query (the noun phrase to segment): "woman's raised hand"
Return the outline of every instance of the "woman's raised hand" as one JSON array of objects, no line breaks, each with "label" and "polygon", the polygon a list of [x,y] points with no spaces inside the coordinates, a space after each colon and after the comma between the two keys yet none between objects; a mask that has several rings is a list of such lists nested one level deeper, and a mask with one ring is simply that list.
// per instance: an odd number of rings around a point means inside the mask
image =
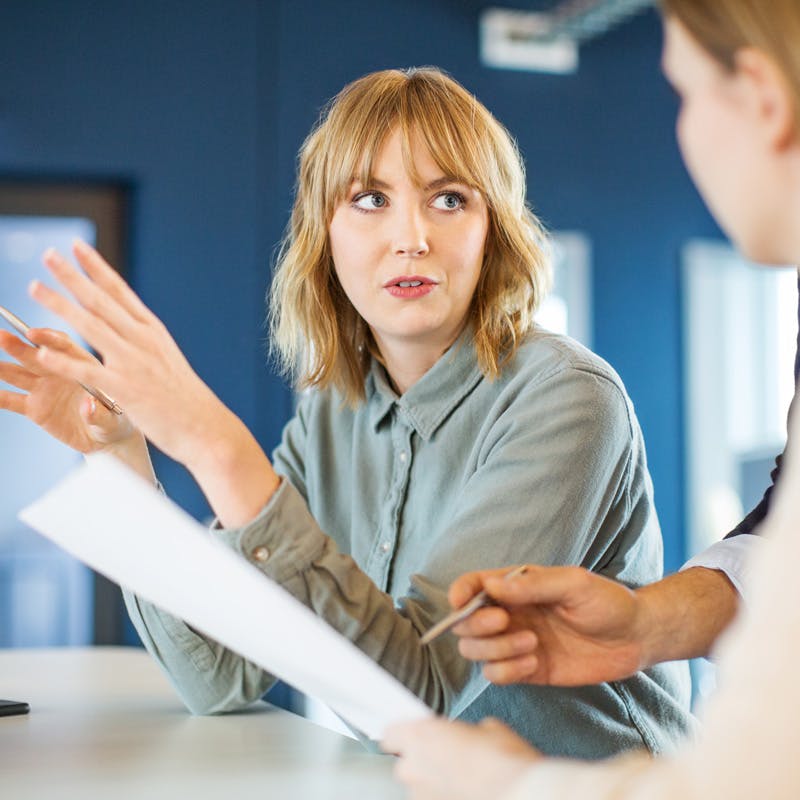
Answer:
[{"label": "woman's raised hand", "polygon": [[264,452],[241,421],[221,401],[195,373],[162,322],[143,303],[119,275],[92,247],[78,240],[72,250],[83,272],[54,250],[46,251],[43,261],[57,282],[75,299],[71,299],[35,280],[30,287],[31,296],[70,325],[101,357],[102,363],[56,337],[48,336],[45,332],[31,331],[31,340],[41,347],[30,354],[40,372],[101,389],[123,408],[132,425],[157,447],[191,471],[224,526],[231,527],[245,524],[255,517],[280,484]]},{"label": "woman's raised hand", "polygon": [[[105,449],[118,448],[139,435],[127,416],[114,414],[93,398],[76,382],[49,371],[37,359],[37,349],[9,332],[0,331],[0,348],[18,362],[0,361],[0,380],[21,391],[0,390],[0,408],[23,415],[54,437],[75,450],[86,454]],[[95,358],[74,342],[64,333],[47,329],[31,329],[30,336],[37,344],[69,353],[74,360],[97,363]]]},{"label": "woman's raised hand", "polygon": [[76,241],[73,252],[84,273],[53,249],[44,253],[44,263],[54,277],[72,296],[76,302],[35,280],[30,286],[31,296],[74,328],[101,356],[102,362],[90,357],[64,339],[36,331],[31,332],[31,340],[41,348],[32,356],[43,373],[98,387],[117,401],[135,427],[140,429],[153,443],[176,460],[187,463],[187,454],[196,444],[196,439],[223,409],[222,405],[191,368],[163,324],[139,299],[119,275],[92,247]]}]

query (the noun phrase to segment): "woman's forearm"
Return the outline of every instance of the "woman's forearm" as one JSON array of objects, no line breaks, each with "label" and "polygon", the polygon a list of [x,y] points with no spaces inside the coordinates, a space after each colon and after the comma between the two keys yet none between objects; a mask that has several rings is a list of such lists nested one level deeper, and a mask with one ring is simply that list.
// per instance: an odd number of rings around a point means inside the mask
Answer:
[{"label": "woman's forearm", "polygon": [[252,521],[268,502],[280,484],[280,479],[263,450],[241,420],[221,404],[213,422],[189,453],[185,463],[201,488],[223,527],[228,528],[238,528]]}]

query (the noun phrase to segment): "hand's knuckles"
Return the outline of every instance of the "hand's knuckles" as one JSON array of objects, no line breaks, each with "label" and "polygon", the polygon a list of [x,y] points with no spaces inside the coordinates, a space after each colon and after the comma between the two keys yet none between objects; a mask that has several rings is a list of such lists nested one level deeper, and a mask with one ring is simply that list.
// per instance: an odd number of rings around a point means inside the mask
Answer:
[{"label": "hand's knuckles", "polygon": [[587,585],[590,585],[592,581],[592,574],[587,570],[581,567],[575,566],[563,567],[563,574],[569,584],[577,588],[581,588]]},{"label": "hand's knuckles", "polygon": [[161,335],[170,336],[169,332],[166,326],[160,318],[156,316],[153,312],[148,310],[149,319],[149,323],[152,327],[155,330]]},{"label": "hand's knuckles", "polygon": [[44,336],[54,341],[66,343],[72,343],[70,337],[63,331],[50,328],[42,328],[41,330]]}]

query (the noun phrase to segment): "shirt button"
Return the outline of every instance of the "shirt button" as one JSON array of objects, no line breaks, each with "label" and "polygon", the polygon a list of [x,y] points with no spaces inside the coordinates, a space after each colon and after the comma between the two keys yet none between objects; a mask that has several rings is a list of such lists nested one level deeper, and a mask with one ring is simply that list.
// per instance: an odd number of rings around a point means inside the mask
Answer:
[{"label": "shirt button", "polygon": [[404,450],[399,453],[399,459],[401,463],[405,463],[407,459],[407,454]]},{"label": "shirt button", "polygon": [[260,563],[264,563],[269,559],[270,553],[267,547],[263,546],[259,546],[254,548],[252,552],[252,558],[256,561]]},{"label": "shirt button", "polygon": [[380,546],[381,551],[384,553],[388,553],[390,549],[391,546],[389,542],[383,542]]}]

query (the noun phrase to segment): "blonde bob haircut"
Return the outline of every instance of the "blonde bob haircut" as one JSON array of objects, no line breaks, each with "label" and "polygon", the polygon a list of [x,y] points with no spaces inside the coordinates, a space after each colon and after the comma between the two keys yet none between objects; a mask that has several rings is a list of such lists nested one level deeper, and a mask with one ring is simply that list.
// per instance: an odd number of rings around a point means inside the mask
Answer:
[{"label": "blonde bob haircut", "polygon": [[781,71],[793,99],[795,121],[800,124],[800,18],[800,3],[796,0],[661,0],[661,9],[666,18],[672,17],[681,23],[695,40],[708,54],[729,71],[735,70],[737,53],[746,48],[755,48],[769,56]]},{"label": "blonde bob haircut", "polygon": [[543,229],[526,204],[524,164],[510,135],[485,107],[454,80],[435,68],[376,71],[349,84],[332,100],[300,150],[296,194],[291,217],[278,257],[271,290],[270,321],[273,349],[285,371],[292,374],[300,388],[336,388],[353,408],[364,399],[364,384],[372,356],[381,359],[372,334],[343,291],[334,268],[327,232],[336,207],[346,199],[354,179],[366,188],[373,184],[373,163],[388,135],[399,128],[406,167],[414,180],[417,176],[411,155],[413,137],[420,137],[443,174],[480,192],[488,205],[489,224],[483,266],[469,312],[480,369],[491,379],[496,378],[532,328],[534,313],[546,290],[550,274]]}]

